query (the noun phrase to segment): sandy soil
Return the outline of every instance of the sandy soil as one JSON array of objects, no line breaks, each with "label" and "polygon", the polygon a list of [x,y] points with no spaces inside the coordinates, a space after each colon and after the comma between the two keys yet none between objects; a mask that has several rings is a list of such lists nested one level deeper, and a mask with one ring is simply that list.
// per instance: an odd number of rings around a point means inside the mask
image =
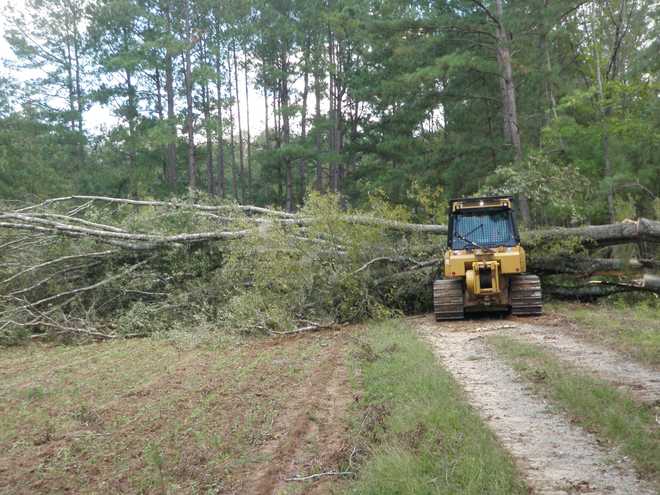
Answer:
[{"label": "sandy soil", "polygon": [[[523,338],[542,339],[545,331],[528,322],[480,320],[445,324],[436,323],[431,316],[410,320],[430,344],[441,361],[454,375],[464,388],[470,401],[512,455],[534,493],[545,494],[599,493],[604,494],[654,494],[654,490],[639,479],[630,464],[617,452],[603,447],[593,435],[572,424],[569,418],[551,410],[546,402],[530,391],[511,368],[499,359],[483,342],[483,334],[509,334],[522,328]],[[593,363],[604,354],[594,354],[589,346],[563,338],[554,340],[575,350],[571,355],[578,361],[578,350],[583,357],[579,365]],[[649,376],[635,373],[635,368],[626,368],[630,375],[630,382],[642,383]],[[612,356],[605,354],[606,369],[613,372],[618,361]]]}]

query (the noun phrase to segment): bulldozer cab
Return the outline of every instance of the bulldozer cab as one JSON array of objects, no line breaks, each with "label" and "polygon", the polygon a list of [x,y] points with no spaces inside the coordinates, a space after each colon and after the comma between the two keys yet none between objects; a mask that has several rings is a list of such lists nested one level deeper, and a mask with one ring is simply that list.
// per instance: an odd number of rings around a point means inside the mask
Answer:
[{"label": "bulldozer cab", "polygon": [[513,214],[512,205],[512,198],[508,196],[501,197],[473,198],[450,201],[450,205],[448,245],[449,249],[460,250],[486,249],[500,247],[512,247],[518,245],[520,241]]}]

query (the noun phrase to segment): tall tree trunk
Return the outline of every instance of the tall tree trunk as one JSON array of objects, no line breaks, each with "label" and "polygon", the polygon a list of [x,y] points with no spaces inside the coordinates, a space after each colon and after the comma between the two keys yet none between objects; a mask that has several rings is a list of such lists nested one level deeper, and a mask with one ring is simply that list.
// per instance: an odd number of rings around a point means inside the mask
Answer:
[{"label": "tall tree trunk", "polygon": [[68,120],[71,131],[76,131],[76,99],[74,87],[73,66],[73,59],[70,45],[67,41],[65,52],[66,50],[66,61],[67,83],[69,110],[70,114]]},{"label": "tall tree trunk", "polygon": [[[337,185],[337,173],[336,158],[333,156],[336,149],[336,115],[335,111],[336,99],[335,95],[336,91],[335,82],[335,77],[330,68],[329,74],[329,85],[328,89],[329,109],[328,113],[330,124],[328,127],[328,147],[331,153],[331,157],[329,169],[329,179],[330,191],[334,193],[338,192]],[[334,37],[332,32],[329,28],[328,33],[328,62],[330,67],[335,67],[335,58]]]},{"label": "tall tree trunk", "polygon": [[223,105],[222,96],[221,65],[221,55],[218,53],[215,60],[216,71],[217,113],[217,143],[218,149],[217,168],[217,191],[224,200],[226,195],[225,178],[225,164],[224,141]]},{"label": "tall tree trunk", "polygon": [[263,93],[264,91],[264,99],[265,121],[265,132],[264,130],[265,138],[265,148],[268,149],[270,148],[269,123],[269,113],[268,92],[267,88],[264,84]]},{"label": "tall tree trunk", "polygon": [[247,52],[245,49],[244,54],[245,91],[246,118],[247,160],[247,172],[248,176],[247,193],[248,202],[252,200],[252,183],[251,138],[250,115],[249,92],[249,85],[248,81],[249,75],[249,66]]},{"label": "tall tree trunk", "polygon": [[[156,67],[154,76],[154,80],[156,88],[156,111],[158,118],[159,123],[164,122],[164,112],[162,96],[162,86],[161,71]],[[166,182],[167,172],[167,162],[166,157],[168,148],[164,147],[163,152],[163,181]]]},{"label": "tall tree trunk", "polygon": [[320,130],[321,122],[321,103],[322,93],[321,70],[320,66],[321,60],[320,50],[317,49],[315,58],[314,79],[315,109],[314,125],[315,127],[315,147],[316,151],[315,170],[316,174],[315,181],[316,190],[320,193],[324,191],[323,176],[323,167],[321,159],[321,134]]},{"label": "tall tree trunk", "polygon": [[[165,76],[165,88],[167,104],[167,116],[168,136],[166,160],[166,181],[170,190],[175,190],[177,181],[176,158],[176,144],[177,134],[174,101],[175,101],[174,86],[174,63],[172,54],[169,48],[166,49],[164,64]],[[170,6],[170,2],[166,1],[166,6],[164,10],[166,25],[166,29],[168,34],[172,33]]]},{"label": "tall tree trunk", "polygon": [[[234,113],[231,105],[229,109],[230,117],[230,147],[231,163],[232,185],[232,190],[235,200],[239,201],[238,190],[238,184],[236,167],[235,136],[234,138],[235,130]],[[231,58],[228,52],[227,60],[228,74],[228,88],[229,94],[233,99],[233,88],[231,80],[232,69],[231,62]]]},{"label": "tall tree trunk", "polygon": [[173,70],[173,61],[172,56],[168,51],[165,58],[165,88],[167,104],[167,118],[168,132],[167,153],[166,158],[167,162],[166,169],[166,180],[169,187],[172,190],[176,188],[177,177],[176,162],[176,139],[177,135],[174,102],[175,97],[174,93]]},{"label": "tall tree trunk", "polygon": [[75,70],[75,81],[77,129],[79,134],[77,146],[78,157],[80,165],[84,165],[85,159],[84,134],[83,113],[84,109],[81,78],[82,76],[80,57],[81,44],[80,35],[78,27],[78,23],[82,18],[82,13],[75,10],[73,18],[73,59]]},{"label": "tall tree trunk", "polygon": [[238,136],[239,160],[239,166],[240,200],[242,204],[245,204],[245,181],[244,177],[245,171],[243,144],[241,118],[240,95],[238,73],[238,66],[235,42],[232,46],[234,67],[235,89],[237,116]]},{"label": "tall tree trunk", "polygon": [[[281,113],[280,109],[281,107],[280,103],[281,93],[281,83],[278,78],[276,90],[274,92],[272,105],[273,105],[274,134],[275,146],[276,149],[280,149],[282,144],[281,135]],[[285,206],[286,206],[285,194],[284,192],[285,186],[283,183],[282,164],[281,160],[277,160],[277,191],[279,202]]]},{"label": "tall tree trunk", "polygon": [[213,156],[213,140],[211,120],[210,101],[210,94],[208,81],[205,81],[203,87],[203,107],[205,123],[206,145],[206,150],[207,154],[206,158],[207,178],[207,190],[210,195],[215,195],[215,182]]},{"label": "tall tree trunk", "polygon": [[[126,70],[127,99],[128,101],[126,118],[128,123],[128,128],[129,132],[128,137],[128,150],[129,164],[132,171],[136,166],[136,157],[137,153],[135,140],[136,126],[135,120],[137,112],[136,103],[136,91],[132,81],[132,73],[130,70]],[[133,192],[137,195],[137,190]]]},{"label": "tall tree trunk", "polygon": [[[303,142],[303,145],[306,145],[307,131],[307,111],[309,87],[309,42],[308,37],[306,37],[304,51],[304,58],[303,81],[304,79],[302,98],[301,131],[301,138]],[[306,176],[307,162],[305,159],[301,159],[299,164],[300,186],[299,196],[301,205],[304,201],[306,192]]]},{"label": "tall tree trunk", "polygon": [[[281,55],[281,65],[282,75],[280,85],[280,98],[282,121],[282,141],[285,146],[289,144],[290,140],[290,126],[289,103],[289,96],[288,77],[289,73],[288,58],[288,53],[285,48]],[[293,176],[293,165],[290,158],[286,155],[286,210],[290,212],[294,211]]]},{"label": "tall tree trunk", "polygon": [[[606,105],[603,79],[602,72],[600,48],[596,40],[596,36],[593,31],[597,22],[595,10],[591,10],[591,15],[592,29],[591,27],[593,57],[595,61],[595,70],[598,94],[599,112],[600,110],[602,125],[602,147],[604,167],[604,175],[607,182],[607,198],[608,216],[611,223],[615,222],[614,191],[612,181],[613,169],[610,154],[610,138],[607,123],[607,119],[610,113],[610,109]],[[614,65],[614,70],[616,70],[616,54],[614,54],[608,70]],[[617,32],[615,42],[618,46],[620,28],[617,24]]]},{"label": "tall tree trunk", "polygon": [[[73,20],[74,44],[74,53],[75,75],[75,85],[77,108],[77,121],[78,131],[82,136],[84,132],[83,117],[83,98],[81,86],[81,74],[80,51],[80,37],[78,29],[78,18]],[[81,154],[85,151],[81,148]]]},{"label": "tall tree trunk", "polygon": [[[502,0],[495,0],[496,12],[497,61],[501,71],[501,85],[503,109],[504,135],[513,147],[515,162],[520,162],[523,157],[516,103],[516,96],[511,60],[509,33],[505,29]],[[523,224],[527,226],[531,226],[531,219],[528,199],[525,194],[519,193],[518,198]]]},{"label": "tall tree trunk", "polygon": [[194,151],[193,105],[193,98],[192,94],[193,88],[192,75],[191,48],[192,38],[189,0],[184,0],[186,41],[189,45],[185,49],[184,62],[186,103],[187,107],[186,122],[188,141],[188,185],[189,193],[192,194],[196,187],[196,176],[197,174]]}]

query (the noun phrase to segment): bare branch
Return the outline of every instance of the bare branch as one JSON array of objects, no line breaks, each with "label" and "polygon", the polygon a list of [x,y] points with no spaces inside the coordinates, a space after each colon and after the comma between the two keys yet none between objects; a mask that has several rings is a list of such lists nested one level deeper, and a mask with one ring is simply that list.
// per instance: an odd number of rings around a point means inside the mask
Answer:
[{"label": "bare branch", "polygon": [[68,261],[87,258],[94,258],[105,257],[117,253],[117,251],[109,250],[100,252],[88,253],[77,255],[64,256],[56,259],[50,260],[41,264],[35,265],[23,270],[4,280],[0,281],[0,285],[6,284],[23,275],[64,261]]},{"label": "bare branch", "polygon": [[290,481],[288,482],[294,481],[298,482],[299,481],[303,481],[316,480],[322,477],[331,476],[349,476],[354,474],[350,471],[342,471],[340,472],[324,472],[302,477],[298,477],[286,478],[285,482],[286,481]]}]

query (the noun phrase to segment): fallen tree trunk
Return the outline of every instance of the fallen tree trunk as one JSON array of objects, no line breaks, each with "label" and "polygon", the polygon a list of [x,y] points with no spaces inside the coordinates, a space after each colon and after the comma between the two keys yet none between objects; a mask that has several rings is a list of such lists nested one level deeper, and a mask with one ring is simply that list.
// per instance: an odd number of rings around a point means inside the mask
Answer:
[{"label": "fallen tree trunk", "polygon": [[540,246],[547,243],[559,240],[577,239],[580,243],[589,247],[598,247],[644,241],[660,243],[660,222],[641,218],[636,221],[625,221],[619,223],[595,226],[589,226],[570,228],[552,228],[529,232],[523,236],[523,242],[526,246],[533,247]]},{"label": "fallen tree trunk", "polygon": [[[72,237],[93,237],[104,243],[142,250],[155,249],[165,244],[187,244],[243,238],[256,229],[221,230],[204,232],[182,233],[168,236],[152,233],[128,232],[115,226],[86,221],[75,216],[94,202],[177,209],[186,208],[204,213],[235,210],[255,215],[266,215],[255,220],[260,228],[278,224],[310,225],[325,220],[249,205],[207,205],[158,201],[149,201],[93,196],[71,196],[44,201],[38,205],[0,213],[0,228],[55,234]],[[660,242],[660,222],[641,218],[637,221],[626,221],[615,224],[569,228],[552,228],[528,232],[523,235],[523,244],[528,248],[540,247],[550,242],[574,239],[580,244],[590,247],[596,247],[644,241]],[[339,215],[339,220],[347,223],[377,227],[407,233],[423,233],[437,235],[447,235],[447,227],[443,225],[410,223],[363,214]],[[34,212],[66,201],[87,201],[67,215]]]},{"label": "fallen tree trunk", "polygon": [[568,287],[548,285],[544,286],[544,292],[549,295],[562,299],[593,300],[619,293],[625,292],[642,291],[660,294],[660,277],[646,275],[644,279],[631,282],[592,281],[585,285],[574,287]]},{"label": "fallen tree trunk", "polygon": [[623,259],[609,258],[593,258],[583,255],[578,256],[572,255],[555,255],[557,256],[533,257],[528,261],[528,267],[529,271],[539,274],[572,274],[588,276],[598,273],[617,272],[622,272],[640,270],[647,268],[656,269],[660,267],[660,264],[654,260]]}]

